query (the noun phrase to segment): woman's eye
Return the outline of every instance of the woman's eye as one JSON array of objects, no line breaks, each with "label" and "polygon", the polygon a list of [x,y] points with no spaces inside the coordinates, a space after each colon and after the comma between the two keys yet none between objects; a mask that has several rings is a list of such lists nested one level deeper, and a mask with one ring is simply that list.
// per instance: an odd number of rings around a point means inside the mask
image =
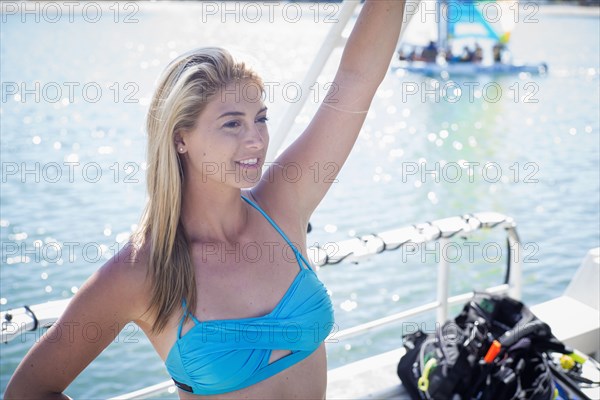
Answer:
[{"label": "woman's eye", "polygon": [[269,120],[268,117],[264,116],[265,117],[261,117],[256,121],[260,123],[265,123]]},{"label": "woman's eye", "polygon": [[236,128],[240,126],[240,125],[239,121],[231,121],[224,124],[223,127],[228,128]]}]

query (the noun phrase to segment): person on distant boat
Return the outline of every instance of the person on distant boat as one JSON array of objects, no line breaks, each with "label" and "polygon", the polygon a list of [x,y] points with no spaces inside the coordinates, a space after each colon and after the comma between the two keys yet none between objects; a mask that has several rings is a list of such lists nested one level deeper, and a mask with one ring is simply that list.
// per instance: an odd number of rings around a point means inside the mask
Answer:
[{"label": "person on distant boat", "polygon": [[430,41],[429,45],[423,49],[422,56],[423,61],[428,62],[435,62],[437,57],[438,51],[436,44],[432,41]]},{"label": "person on distant boat", "polygon": [[406,47],[407,46],[403,46],[398,50],[399,60],[404,61],[414,61],[416,57],[416,48],[412,46]]},{"label": "person on distant boat", "polygon": [[473,60],[474,52],[472,52],[468,46],[464,46],[463,51],[460,57],[460,62],[472,62]]},{"label": "person on distant boat", "polygon": [[398,51],[398,56],[399,60],[404,61],[409,59],[407,55],[405,54],[404,47],[401,47]]},{"label": "person on distant boat", "polygon": [[476,42],[474,51],[472,54],[472,62],[477,63],[478,63],[482,62],[483,58],[483,51],[479,44],[477,43]]},{"label": "person on distant boat", "polygon": [[495,63],[502,63],[507,61],[507,52],[506,47],[503,43],[497,42],[493,47],[492,49],[493,53],[493,59]]},{"label": "person on distant boat", "polygon": [[[338,172],[352,150],[375,94],[386,73],[399,36],[405,2],[398,0],[366,0],[346,45],[329,93],[302,134],[262,173],[269,140],[263,81],[245,64],[234,59],[225,49],[214,47],[195,49],[176,58],[164,70],[150,104],[146,126],[148,135],[147,186],[149,199],[137,230],[126,246],[83,284],[57,322],[36,342],[17,368],[6,389],[5,399],[68,399],[63,392],[81,371],[109,345],[129,321],[137,324],[147,336],[179,390],[180,399],[217,398],[324,399],[326,391],[327,367],[324,340],[334,328],[333,308],[328,293],[306,259],[306,229],[311,215],[332,185],[331,166]],[[101,334],[93,338],[85,335],[90,324]],[[324,168],[321,174],[316,179],[315,168]]]}]

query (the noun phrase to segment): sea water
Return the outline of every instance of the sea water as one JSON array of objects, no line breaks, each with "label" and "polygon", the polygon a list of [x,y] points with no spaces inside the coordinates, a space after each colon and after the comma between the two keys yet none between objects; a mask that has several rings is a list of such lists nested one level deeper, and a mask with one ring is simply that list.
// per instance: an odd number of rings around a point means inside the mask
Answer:
[{"label": "sea water", "polygon": [[[86,6],[77,2],[70,10],[47,5],[28,15],[3,4],[0,52],[2,77],[1,130],[2,169],[0,235],[2,242],[0,307],[4,309],[71,297],[86,279],[120,248],[137,222],[145,201],[143,121],[154,83],[167,62],[181,52],[198,46],[217,45],[232,49],[255,66],[271,89],[267,98],[271,135],[278,135],[277,126],[286,108],[298,98],[297,88],[336,17],[339,5],[292,5],[277,2],[270,8],[251,8],[259,3],[232,3],[227,11],[218,3],[120,3]],[[515,57],[528,62],[547,62],[550,72],[543,76],[520,75],[435,78],[389,72],[376,95],[359,139],[344,168],[311,219],[313,230],[308,237],[308,245],[327,243],[444,217],[493,210],[515,218],[525,249],[523,256],[523,300],[532,304],[561,294],[588,249],[599,246],[599,21],[597,13],[537,6],[520,15],[510,43]],[[345,263],[320,269],[319,274],[331,293],[338,329],[342,330],[435,299],[436,264],[447,249],[431,247],[410,251],[387,252],[356,265]],[[169,379],[162,362],[138,328],[131,324],[65,391],[75,398],[108,398]],[[477,245],[466,246],[464,238],[455,239],[461,254],[452,253],[450,290],[453,294],[503,283],[507,251],[502,230],[495,230],[468,238]],[[334,337],[327,346],[330,368],[399,346],[401,334],[415,326],[433,330],[432,314],[337,343]],[[287,143],[307,125],[332,78],[342,51],[335,50],[296,121]],[[32,332],[1,346],[0,391],[4,389],[18,363],[40,334]]]}]

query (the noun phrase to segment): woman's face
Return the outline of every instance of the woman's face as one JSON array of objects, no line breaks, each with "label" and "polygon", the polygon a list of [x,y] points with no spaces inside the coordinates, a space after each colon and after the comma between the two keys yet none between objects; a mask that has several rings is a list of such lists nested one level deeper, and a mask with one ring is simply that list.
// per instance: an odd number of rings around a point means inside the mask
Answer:
[{"label": "woman's face", "polygon": [[238,188],[248,188],[257,184],[260,179],[269,141],[267,125],[267,110],[262,100],[262,93],[257,85],[251,81],[241,80],[228,85],[222,90],[216,93],[199,116],[193,129],[181,133],[181,142],[177,144],[177,151],[183,150],[184,173],[187,179],[201,179],[201,183],[221,183]]}]

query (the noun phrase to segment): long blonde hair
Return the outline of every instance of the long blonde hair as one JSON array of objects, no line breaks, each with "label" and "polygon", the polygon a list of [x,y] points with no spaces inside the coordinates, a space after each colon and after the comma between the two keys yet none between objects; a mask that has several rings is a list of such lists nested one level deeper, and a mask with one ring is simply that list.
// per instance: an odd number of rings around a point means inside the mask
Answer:
[{"label": "long blonde hair", "polygon": [[148,311],[155,316],[152,332],[161,332],[174,312],[178,314],[184,298],[193,311],[197,298],[194,270],[188,247],[188,242],[180,220],[184,173],[175,142],[175,134],[181,129],[193,129],[198,117],[208,103],[219,90],[235,80],[246,79],[263,90],[263,84],[259,77],[243,63],[236,61],[228,51],[213,46],[193,50],[178,57],[168,65],[160,78],[147,115],[146,127],[148,135],[147,150],[147,184],[148,200],[138,228],[131,238],[135,249],[148,248],[148,271],[151,280],[152,296]]}]

